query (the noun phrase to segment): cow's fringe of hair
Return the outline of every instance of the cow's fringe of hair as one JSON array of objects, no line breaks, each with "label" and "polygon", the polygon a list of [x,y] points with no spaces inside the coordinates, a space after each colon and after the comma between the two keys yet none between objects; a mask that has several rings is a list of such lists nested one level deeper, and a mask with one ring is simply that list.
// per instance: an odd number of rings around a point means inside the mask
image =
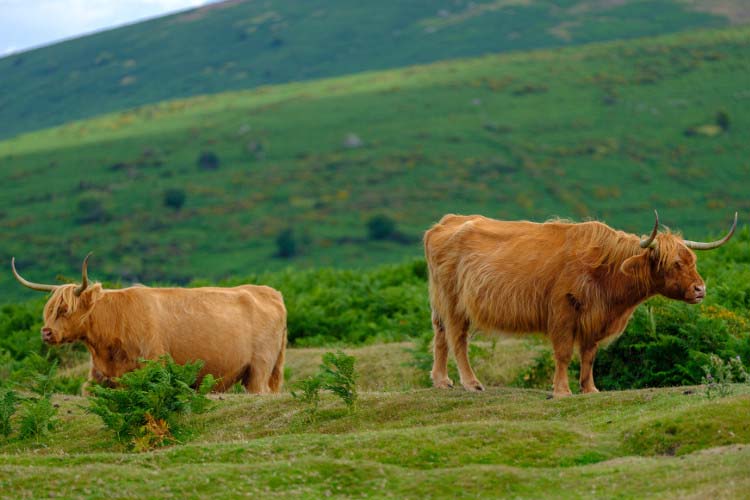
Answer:
[{"label": "cow's fringe of hair", "polygon": [[[53,291],[52,295],[45,305],[44,314],[44,319],[53,319],[57,317],[60,308],[64,303],[69,314],[75,313],[81,305],[82,298],[76,295],[75,290],[80,286],[75,284],[68,284],[60,286]],[[94,283],[88,286],[87,292],[101,287],[100,283]],[[93,310],[93,308],[90,308],[81,318],[81,323],[86,320]]]},{"label": "cow's fringe of hair", "polygon": [[[593,269],[606,268],[609,273],[617,272],[624,261],[631,257],[641,254],[645,250],[640,247],[640,238],[635,235],[615,230],[601,223],[591,222],[592,223],[572,224],[571,232],[576,246],[583,249],[579,257],[582,263]],[[649,250],[656,258],[657,268],[664,268],[671,262],[675,260],[680,248],[681,236],[668,231],[657,234],[655,247]],[[636,270],[632,278],[641,289],[648,285],[651,274],[648,268],[643,267]]]}]

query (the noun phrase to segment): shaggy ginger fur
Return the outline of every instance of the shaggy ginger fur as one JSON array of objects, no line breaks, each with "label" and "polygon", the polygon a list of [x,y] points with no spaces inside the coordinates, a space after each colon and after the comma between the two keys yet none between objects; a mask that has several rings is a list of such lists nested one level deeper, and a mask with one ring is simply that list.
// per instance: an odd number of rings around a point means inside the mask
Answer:
[{"label": "shaggy ginger fur", "polygon": [[281,294],[270,287],[247,285],[230,288],[152,288],[141,286],[117,290],[105,290],[99,283],[90,285],[79,297],[75,295],[76,285],[63,285],[54,290],[44,309],[45,330],[49,330],[51,343],[83,341],[91,354],[92,365],[90,378],[101,383],[107,383],[136,368],[140,358],[153,359],[168,353],[179,364],[200,360],[205,363],[200,375],[210,374],[219,379],[216,390],[226,390],[239,380],[252,393],[279,392],[283,381],[283,368],[286,343],[286,311]]},{"label": "shaggy ginger fur", "polygon": [[435,387],[451,387],[453,382],[447,376],[448,346],[454,352],[463,386],[470,390],[483,390],[470,365],[467,354],[470,329],[509,332],[545,332],[552,342],[555,359],[554,393],[557,397],[570,394],[567,370],[575,346],[579,347],[581,358],[580,384],[583,392],[596,392],[592,371],[594,356],[601,340],[621,334],[635,309],[647,297],[657,294],[693,303],[699,302],[705,292],[705,286],[695,267],[695,254],[685,246],[680,236],[669,232],[657,234],[654,248],[641,249],[638,236],[615,230],[600,222],[573,223],[553,220],[542,224],[525,221],[509,222],[474,216],[447,215],[424,236],[425,253],[429,269],[429,283],[434,333],[434,361],[432,377]]}]

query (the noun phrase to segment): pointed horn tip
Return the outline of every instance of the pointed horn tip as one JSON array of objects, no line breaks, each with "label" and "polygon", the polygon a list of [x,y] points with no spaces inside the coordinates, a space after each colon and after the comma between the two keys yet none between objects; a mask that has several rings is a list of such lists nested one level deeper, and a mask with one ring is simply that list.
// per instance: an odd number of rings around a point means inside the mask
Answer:
[{"label": "pointed horn tip", "polygon": [[731,239],[734,234],[736,230],[738,218],[738,213],[736,210],[734,217],[732,225],[729,231],[722,239],[712,242],[704,243],[706,242],[697,242],[688,240],[684,240],[687,247],[696,250],[709,250],[714,249],[720,247],[726,243]]}]

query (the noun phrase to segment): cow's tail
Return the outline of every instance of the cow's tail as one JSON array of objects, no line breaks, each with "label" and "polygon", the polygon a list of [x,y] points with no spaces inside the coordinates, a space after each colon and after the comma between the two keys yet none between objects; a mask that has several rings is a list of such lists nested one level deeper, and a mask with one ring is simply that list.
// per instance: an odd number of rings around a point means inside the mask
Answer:
[{"label": "cow's tail", "polygon": [[279,393],[283,384],[284,372],[285,353],[287,341],[287,327],[285,326],[280,350],[269,379],[269,388],[272,393]]}]

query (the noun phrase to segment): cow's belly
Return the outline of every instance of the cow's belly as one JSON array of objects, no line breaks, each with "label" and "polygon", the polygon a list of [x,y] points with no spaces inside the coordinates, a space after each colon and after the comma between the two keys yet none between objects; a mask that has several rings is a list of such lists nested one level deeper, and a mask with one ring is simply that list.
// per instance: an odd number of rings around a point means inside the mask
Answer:
[{"label": "cow's belly", "polygon": [[282,328],[267,321],[263,321],[250,317],[241,310],[228,312],[220,317],[205,316],[184,322],[171,332],[167,348],[170,355],[180,364],[200,360],[205,363],[203,371],[226,380],[237,377],[255,362],[255,358],[273,351],[272,356],[275,361],[281,343],[280,336],[284,334]]}]

